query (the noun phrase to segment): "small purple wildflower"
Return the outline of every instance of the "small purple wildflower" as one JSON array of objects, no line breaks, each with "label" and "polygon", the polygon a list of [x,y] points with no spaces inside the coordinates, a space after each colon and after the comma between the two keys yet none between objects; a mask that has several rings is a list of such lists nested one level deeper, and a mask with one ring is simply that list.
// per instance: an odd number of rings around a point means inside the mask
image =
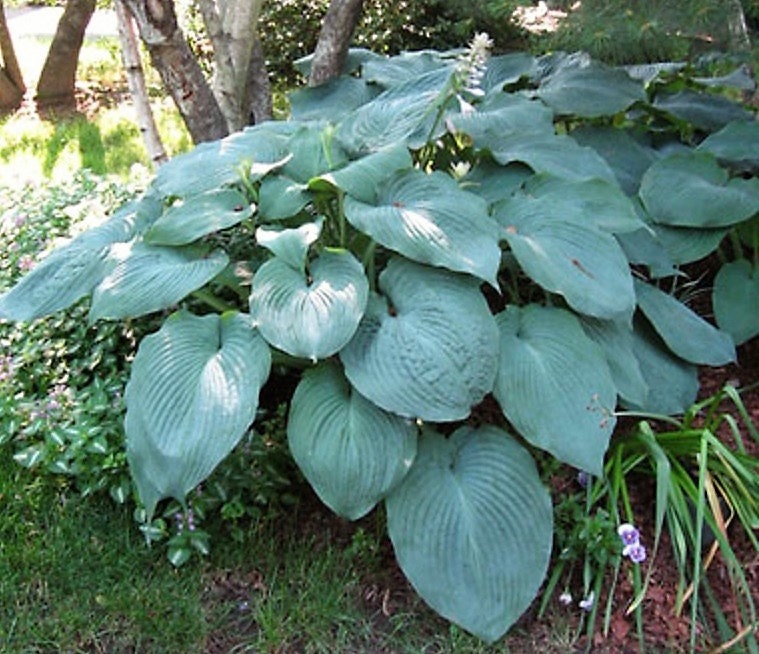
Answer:
[{"label": "small purple wildflower", "polygon": [[618,527],[617,531],[623,543],[626,547],[639,544],[640,533],[632,524],[624,523]]},{"label": "small purple wildflower", "polygon": [[567,606],[571,604],[574,599],[569,591],[565,591],[559,596],[558,600],[562,605]]},{"label": "small purple wildflower", "polygon": [[591,611],[595,602],[595,598],[594,591],[591,591],[587,596],[587,597],[583,599],[578,602],[578,606],[583,610],[587,612]]},{"label": "small purple wildflower", "polygon": [[583,488],[587,488],[591,480],[591,475],[587,472],[582,470],[577,473],[577,481],[579,485]]},{"label": "small purple wildflower", "polygon": [[19,269],[23,271],[30,271],[34,267],[35,263],[33,258],[29,255],[24,255],[19,259],[18,264]]},{"label": "small purple wildflower", "polygon": [[646,550],[644,546],[639,544],[627,546],[623,549],[623,555],[629,557],[632,562],[638,564],[643,562],[646,558]]}]

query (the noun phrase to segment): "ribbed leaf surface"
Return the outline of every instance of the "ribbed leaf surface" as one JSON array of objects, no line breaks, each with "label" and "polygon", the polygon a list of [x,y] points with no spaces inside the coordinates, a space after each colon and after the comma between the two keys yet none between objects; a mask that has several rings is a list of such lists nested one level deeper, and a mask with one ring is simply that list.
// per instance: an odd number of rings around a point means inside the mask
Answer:
[{"label": "ribbed leaf surface", "polygon": [[449,438],[427,430],[420,440],[417,458],[408,475],[386,500],[389,532],[399,564],[417,591],[434,610],[487,642],[493,642],[502,636],[528,606],[537,593],[548,565],[552,540],[552,509],[549,496],[528,453],[508,434],[493,427],[461,427]]},{"label": "ribbed leaf surface", "polygon": [[325,363],[305,373],[292,398],[287,430],[290,449],[296,462],[322,501],[340,516],[354,521],[365,515],[405,476],[414,459],[416,451],[417,429],[413,422],[382,410],[352,389],[337,364]]},{"label": "ribbed leaf surface", "polygon": [[567,310],[529,305],[523,308],[511,306],[497,316],[501,344],[500,363],[493,393],[507,418],[530,443],[548,451],[560,460],[600,476],[603,468],[603,457],[616,421],[614,414],[617,394],[603,351],[584,332],[577,318]]},{"label": "ribbed leaf surface", "polygon": [[177,303],[193,291],[203,286],[223,270],[228,263],[228,257],[223,251],[216,251],[203,259],[195,250],[149,245],[138,242],[111,249],[109,256],[113,268],[94,290],[89,317],[90,322],[101,318],[114,319],[139,316],[164,309]]},{"label": "ribbed leaf surface", "polygon": [[673,226],[707,228],[717,228],[729,226],[748,219],[759,211],[759,179],[729,178],[728,172],[719,166],[714,156],[705,152],[677,153],[654,163],[644,175],[641,183],[640,196],[647,210],[655,222]]},{"label": "ribbed leaf surface", "polygon": [[593,213],[576,200],[562,200],[560,195],[549,193],[544,197],[526,192],[520,192],[495,206],[495,215],[502,228],[502,233],[517,260],[528,275],[545,289],[563,295],[571,307],[582,313],[599,318],[614,319],[632,315],[636,303],[627,259],[619,244],[613,236],[595,226]]},{"label": "ribbed leaf surface", "polygon": [[730,334],[738,346],[759,334],[759,265],[753,265],[747,260],[741,259],[736,261],[727,263],[721,267],[714,281],[712,300],[716,320],[721,329]]},{"label": "ribbed leaf surface", "polygon": [[233,189],[224,188],[190,196],[170,207],[153,225],[144,237],[146,241],[155,245],[183,245],[188,244],[206,235],[234,226],[252,215],[253,208],[242,193]]},{"label": "ribbed leaf surface", "polygon": [[293,356],[315,360],[333,355],[351,339],[363,315],[368,296],[368,283],[362,265],[348,251],[324,251],[311,265],[307,274],[275,257],[260,267],[253,279],[250,300],[250,312],[255,324],[269,343]]},{"label": "ribbed leaf surface", "polygon": [[396,258],[392,260],[380,276],[379,285],[385,297],[372,294],[365,315],[354,337],[340,353],[349,380],[358,391],[380,407],[403,416],[433,421],[451,421],[466,418],[473,405],[481,401],[492,388],[497,365],[498,333],[494,319],[475,279]]},{"label": "ribbed leaf surface", "polygon": [[158,332],[143,339],[136,355],[125,396],[127,408],[125,423],[127,451],[131,471],[141,499],[150,515],[161,498],[171,497],[183,502],[187,493],[205,479],[238,442],[255,417],[259,391],[269,375],[271,359],[268,346],[252,327],[247,316],[235,313],[198,317],[183,311],[170,316]]},{"label": "ribbed leaf surface", "polygon": [[705,365],[721,365],[735,361],[736,356],[734,344],[730,336],[711,325],[671,295],[649,284],[635,280],[635,290],[639,307],[674,354],[689,362]]},{"label": "ribbed leaf surface", "polygon": [[498,239],[498,225],[488,214],[486,201],[474,194],[461,190],[451,177],[441,172],[426,174],[414,168],[400,173],[384,186],[376,205],[367,204],[348,196],[345,200],[346,217],[352,225],[378,242],[416,261],[472,274],[494,285],[501,255]]}]

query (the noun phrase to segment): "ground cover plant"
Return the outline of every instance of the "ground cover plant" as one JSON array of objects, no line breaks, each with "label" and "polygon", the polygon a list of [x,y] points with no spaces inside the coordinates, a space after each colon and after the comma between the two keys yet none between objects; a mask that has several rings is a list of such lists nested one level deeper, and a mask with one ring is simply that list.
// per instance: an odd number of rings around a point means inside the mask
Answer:
[{"label": "ground cover plant", "polygon": [[[186,302],[138,347],[126,393],[126,452],[142,504],[146,536],[163,532],[153,519],[159,502],[171,497],[191,513],[186,498],[238,444],[255,418],[263,385],[282,383],[283,367],[296,381],[286,430],[293,457],[322,500],[340,515],[356,520],[384,501],[391,539],[401,567],[421,596],[439,613],[487,641],[497,640],[529,605],[543,580],[553,540],[552,507],[531,455],[538,450],[599,477],[619,405],[640,411],[678,414],[693,404],[698,388],[697,365],[718,365],[734,360],[734,339],[703,320],[678,300],[678,266],[707,256],[738,225],[749,235],[759,201],[750,144],[758,139],[751,112],[708,91],[689,70],[676,66],[611,69],[578,55],[487,57],[487,40],[480,36],[465,53],[417,53],[388,59],[354,52],[359,74],[292,95],[293,120],[263,124],[176,158],[160,170],[146,194],[47,257],[0,299],[0,316],[25,322],[55,312],[91,293],[90,320],[130,318],[163,312]],[[736,340],[756,334],[755,314],[735,302],[741,331]],[[751,261],[743,288],[754,292]]]}]

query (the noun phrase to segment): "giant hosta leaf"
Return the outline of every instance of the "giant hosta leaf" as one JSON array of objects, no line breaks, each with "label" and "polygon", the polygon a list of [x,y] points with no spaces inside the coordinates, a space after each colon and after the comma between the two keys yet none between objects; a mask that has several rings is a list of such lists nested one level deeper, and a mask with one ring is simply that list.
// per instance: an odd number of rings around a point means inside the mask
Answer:
[{"label": "giant hosta leaf", "polygon": [[394,57],[375,57],[365,63],[362,72],[362,77],[369,82],[389,88],[414,80],[422,76],[446,67],[450,65],[450,60],[446,61],[439,52],[432,50],[422,50],[411,52],[404,52]]},{"label": "giant hosta leaf", "polygon": [[405,476],[414,459],[416,451],[417,429],[413,422],[380,409],[352,389],[335,363],[325,363],[305,373],[292,398],[287,429],[289,447],[296,462],[322,501],[340,516],[353,520],[363,517]]},{"label": "giant hosta leaf", "polygon": [[143,339],[135,358],[125,396],[127,408],[125,427],[128,461],[141,499],[150,515],[161,498],[171,497],[183,502],[187,493],[206,478],[242,437],[256,415],[259,391],[269,375],[271,358],[268,346],[250,324],[248,317],[239,313],[214,314],[198,317],[183,311],[170,316],[159,331]]},{"label": "giant hosta leaf", "polygon": [[587,118],[613,115],[625,110],[635,102],[645,100],[645,95],[642,83],[633,79],[623,70],[594,63],[586,67],[563,68],[551,75],[541,83],[536,94],[558,114],[571,115]]},{"label": "giant hosta leaf", "polygon": [[497,365],[498,335],[496,324],[475,279],[396,258],[392,260],[379,277],[379,286],[385,296],[371,295],[364,318],[353,339],[340,353],[348,379],[358,391],[380,407],[403,416],[433,421],[451,421],[466,418],[473,405],[481,401],[492,388]]},{"label": "giant hosta leaf", "polygon": [[619,184],[626,193],[632,195],[637,193],[643,173],[659,158],[657,152],[640,138],[625,130],[608,126],[592,126],[579,127],[571,132],[572,138],[582,146],[587,146],[592,148],[602,156],[612,169]]},{"label": "giant hosta leaf", "polygon": [[731,335],[735,343],[739,345],[759,334],[759,265],[753,265],[747,260],[742,259],[727,263],[721,267],[714,281],[712,298],[716,322],[720,328]]},{"label": "giant hosta leaf", "polygon": [[615,424],[616,390],[602,349],[586,335],[577,318],[567,310],[529,305],[523,308],[510,306],[497,317],[500,334],[500,361],[494,394],[507,418],[530,443],[548,451],[560,460],[600,476],[603,469],[603,457]]},{"label": "giant hosta leaf", "polygon": [[189,196],[173,205],[155,222],[145,236],[146,241],[155,245],[183,245],[188,244],[208,234],[234,226],[252,215],[253,208],[242,193],[234,189],[224,188]]},{"label": "giant hosta leaf", "polygon": [[484,157],[460,179],[459,183],[462,188],[476,194],[485,199],[490,207],[497,202],[510,196],[529,178],[535,174],[529,167],[520,163],[514,163],[501,166],[490,159]]},{"label": "giant hosta leaf", "polygon": [[644,404],[639,404],[625,399],[623,403],[628,408],[650,413],[670,415],[685,412],[696,399],[699,387],[698,370],[696,366],[681,359],[672,353],[653,330],[648,322],[641,318],[634,320],[633,349],[649,391]]},{"label": "giant hosta leaf", "polygon": [[554,134],[553,113],[546,106],[537,101],[530,100],[522,96],[502,93],[498,93],[488,97],[485,101],[478,105],[476,110],[451,116],[450,121],[457,129],[469,135],[476,147],[487,147],[494,136],[523,135],[529,133]]},{"label": "giant hosta leaf", "polygon": [[27,274],[13,287],[0,297],[0,318],[22,321],[30,321],[69,307],[92,290],[106,276],[113,265],[108,256],[112,245],[129,241],[145,224],[146,218],[140,211],[140,205],[130,205],[117,213],[108,221],[81,234],[67,244],[55,250]]},{"label": "giant hosta leaf", "polygon": [[449,439],[428,429],[420,439],[418,455],[408,475],[386,500],[389,534],[400,566],[417,591],[434,610],[487,642],[498,640],[526,609],[534,598],[544,577],[550,557],[553,524],[551,502],[529,454],[508,434],[494,427],[461,427]]},{"label": "giant hosta leaf", "polygon": [[296,181],[283,175],[274,174],[266,177],[261,183],[259,191],[259,212],[261,220],[268,221],[279,221],[294,216],[304,209],[312,198],[312,194],[308,191],[307,184]]},{"label": "giant hosta leaf", "polygon": [[530,78],[535,73],[537,65],[536,59],[533,55],[523,52],[514,52],[509,54],[492,57],[488,60],[481,84],[483,90],[488,91],[513,84],[524,78]]},{"label": "giant hosta leaf", "polygon": [[[374,151],[398,142],[403,142],[413,148],[423,145],[431,135],[430,133],[436,118],[434,102],[447,82],[450,74],[447,68],[442,68],[411,79],[389,89],[345,118],[338,127],[338,135],[343,144],[352,152],[361,152]],[[444,130],[442,124],[439,129]]]},{"label": "giant hosta leaf", "polygon": [[489,147],[496,161],[504,165],[514,161],[525,163],[538,173],[548,173],[558,177],[574,180],[580,180],[596,178],[603,179],[613,183],[615,179],[614,173],[604,159],[591,148],[581,146],[569,136],[531,133],[532,134],[501,137],[493,140]]},{"label": "giant hosta leaf", "polygon": [[561,201],[554,207],[554,198],[550,196],[546,200],[523,193],[519,193],[497,205],[495,210],[502,232],[519,264],[532,279],[547,290],[563,295],[571,306],[578,311],[595,317],[611,319],[632,315],[635,303],[632,280],[627,259],[614,237],[594,226],[591,217],[582,220],[581,205],[574,206],[572,201],[565,203],[571,210],[579,208],[580,214],[563,213]]},{"label": "giant hosta leaf", "polygon": [[727,333],[720,331],[700,317],[671,295],[649,284],[636,280],[635,287],[638,305],[666,344],[680,358],[693,363],[705,365],[722,365],[735,360],[735,349],[732,339]]},{"label": "giant hosta leaf", "polygon": [[378,194],[388,179],[401,169],[412,168],[412,159],[407,147],[394,145],[385,149],[379,150],[349,163],[344,167],[322,175],[320,180],[312,180],[311,187],[326,181],[348,193],[354,198],[370,204],[376,203]]},{"label": "giant hosta leaf", "polygon": [[581,324],[587,335],[602,348],[615,386],[621,399],[640,406],[645,404],[648,392],[648,388],[642,373],[639,362],[634,353],[634,344],[632,330],[629,324],[620,322],[599,320],[581,316]]},{"label": "giant hosta leaf", "polygon": [[708,152],[716,156],[718,160],[749,169],[755,169],[759,167],[759,123],[755,120],[748,121],[740,120],[729,123],[721,130],[712,134],[699,144],[696,150]]},{"label": "giant hosta leaf", "polygon": [[259,227],[255,234],[257,243],[277,256],[280,261],[301,272],[305,272],[305,267],[308,249],[320,236],[324,220],[321,218],[314,222],[303,224],[296,228],[278,230]]},{"label": "giant hosta leaf", "polygon": [[112,247],[109,255],[113,268],[94,290],[89,316],[90,322],[102,318],[114,319],[139,316],[164,309],[177,303],[193,291],[203,286],[223,270],[228,263],[228,256],[223,251],[216,251],[203,258],[195,249],[152,246],[138,241]]},{"label": "giant hosta leaf", "polygon": [[369,288],[363,267],[349,252],[326,250],[312,262],[307,274],[276,257],[259,268],[253,279],[250,298],[250,311],[254,322],[269,343],[293,356],[315,360],[333,355],[351,339],[363,315],[367,301]]},{"label": "giant hosta leaf", "polygon": [[165,195],[182,197],[200,193],[237,181],[242,177],[242,165],[250,165],[250,177],[254,180],[283,165],[289,157],[286,147],[287,141],[281,128],[269,123],[262,123],[217,141],[202,143],[189,152],[178,155],[159,168],[153,184]]},{"label": "giant hosta leaf", "polygon": [[736,120],[753,120],[752,114],[737,103],[723,96],[706,93],[701,93],[688,89],[674,93],[658,95],[653,103],[656,108],[665,111],[698,128],[707,131],[715,131]]},{"label": "giant hosta leaf", "polygon": [[368,84],[365,80],[347,76],[342,76],[315,87],[307,87],[298,89],[289,95],[292,120],[303,121],[323,119],[338,120],[374,98],[378,93],[377,86]]},{"label": "giant hosta leaf", "polygon": [[759,179],[729,178],[728,172],[719,166],[714,155],[704,152],[691,152],[674,154],[653,164],[644,175],[641,183],[640,196],[648,212],[655,222],[672,226],[706,228],[720,228],[744,221],[759,212]]},{"label": "giant hosta leaf", "polygon": [[656,239],[662,246],[673,263],[681,265],[701,260],[717,249],[731,228],[704,229],[684,227],[674,227],[658,224],[650,224],[649,227],[653,230]]},{"label": "giant hosta leaf", "polygon": [[451,177],[441,172],[425,173],[414,168],[400,173],[384,186],[375,206],[349,197],[345,199],[346,217],[352,225],[378,242],[416,261],[472,274],[494,285],[501,254],[498,242],[498,226],[488,214],[486,202],[474,194],[461,190]]}]

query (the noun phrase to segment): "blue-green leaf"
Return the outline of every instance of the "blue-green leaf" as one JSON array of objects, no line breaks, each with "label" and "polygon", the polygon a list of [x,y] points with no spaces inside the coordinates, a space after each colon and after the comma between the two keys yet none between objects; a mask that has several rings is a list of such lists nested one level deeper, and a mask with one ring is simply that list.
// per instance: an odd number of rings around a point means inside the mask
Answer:
[{"label": "blue-green leaf", "polygon": [[721,329],[730,334],[738,346],[759,334],[759,266],[751,264],[748,260],[740,259],[723,265],[715,277],[712,297],[715,317],[717,323]]},{"label": "blue-green leaf", "polygon": [[417,430],[413,422],[382,410],[352,389],[336,363],[325,363],[306,372],[293,395],[287,426],[288,442],[294,459],[322,501],[340,516],[354,521],[365,515],[404,477],[413,462],[416,452]]},{"label": "blue-green leaf", "polygon": [[550,497],[541,482],[532,458],[510,435],[494,427],[461,427],[449,438],[427,429],[420,440],[417,458],[408,475],[386,500],[389,534],[400,566],[416,590],[435,611],[489,643],[498,640],[528,607],[542,583],[550,558],[553,523]]},{"label": "blue-green leaf", "polygon": [[641,183],[640,196],[654,222],[672,226],[704,228],[721,228],[747,220],[759,211],[759,179],[729,178],[728,172],[719,166],[714,155],[706,152],[676,153],[654,163],[644,175]]},{"label": "blue-green leaf", "polygon": [[13,287],[0,297],[0,318],[22,321],[28,321],[48,315],[72,305],[95,288],[112,268],[113,264],[109,257],[112,244],[122,244],[131,239],[146,224],[145,216],[140,213],[140,206],[132,205],[116,214],[106,222],[83,233],[67,244],[55,250],[27,274]]},{"label": "blue-green leaf", "polygon": [[723,96],[686,89],[675,93],[666,93],[658,95],[653,103],[656,108],[665,111],[682,120],[687,122],[700,129],[711,132],[719,130],[732,121],[741,120],[753,120],[753,115],[737,103]]},{"label": "blue-green leaf", "polygon": [[189,152],[178,155],[159,168],[153,184],[163,195],[183,197],[200,193],[240,180],[246,166],[250,168],[249,173],[250,179],[255,180],[284,165],[289,158],[286,137],[272,123],[262,123],[217,141],[202,143]]},{"label": "blue-green leaf", "polygon": [[93,292],[92,305],[89,314],[89,321],[105,318],[112,319],[140,316],[172,306],[192,292],[206,284],[223,270],[228,263],[228,256],[220,249],[203,258],[195,249],[153,246],[137,241],[112,247],[109,254],[112,270],[98,285]]},{"label": "blue-green leaf", "polygon": [[736,356],[733,342],[728,334],[720,331],[693,312],[673,296],[649,284],[636,280],[635,284],[638,306],[670,349],[680,358],[693,363],[705,365],[721,365],[734,361]]},{"label": "blue-green leaf", "polygon": [[136,355],[125,395],[127,410],[125,422],[127,454],[131,471],[140,497],[150,517],[159,499],[171,497],[183,502],[187,493],[206,478],[239,441],[255,417],[260,389],[268,377],[271,360],[268,346],[251,326],[248,316],[239,313],[211,314],[200,317],[181,311],[170,316],[159,331],[143,339]]},{"label": "blue-green leaf", "polygon": [[321,218],[314,222],[307,223],[291,229],[270,229],[259,227],[255,234],[257,243],[277,256],[280,260],[296,270],[304,273],[308,250],[311,245],[317,241],[321,233],[324,220]]},{"label": "blue-green leaf", "polygon": [[551,194],[544,198],[520,192],[495,206],[495,215],[502,228],[502,232],[519,264],[533,280],[549,291],[563,295],[571,307],[582,313],[599,318],[614,319],[631,316],[634,310],[635,299],[628,262],[616,239],[593,224],[593,215],[584,216],[582,202],[565,201]]},{"label": "blue-green leaf", "polygon": [[347,76],[341,76],[318,86],[301,88],[289,94],[290,107],[292,119],[297,121],[322,120],[338,120],[374,98],[381,91],[375,85],[367,84],[365,80]]},{"label": "blue-green leaf", "polygon": [[596,178],[615,183],[615,174],[604,159],[592,148],[581,146],[569,136],[533,133],[525,135],[518,135],[495,138],[488,146],[496,161],[504,165],[511,162],[520,162],[529,166],[537,173],[545,173],[571,180],[582,180]]},{"label": "blue-green leaf", "polygon": [[486,202],[477,195],[461,190],[451,177],[441,172],[425,173],[414,168],[400,173],[386,183],[380,194],[376,205],[371,205],[348,196],[345,200],[346,217],[352,225],[378,242],[416,261],[472,274],[494,285],[501,254],[498,242],[498,228],[496,222],[489,216]]},{"label": "blue-green leaf", "polygon": [[712,134],[699,144],[697,150],[711,153],[720,161],[746,168],[752,169],[759,168],[759,123],[755,120],[748,121],[744,120],[729,122],[723,129]]},{"label": "blue-green leaf", "polygon": [[530,443],[548,451],[560,460],[598,476],[602,475],[604,454],[616,421],[614,414],[617,394],[604,353],[585,333],[577,318],[567,310],[529,305],[523,308],[510,306],[497,317],[500,334],[500,363],[493,393],[507,418]]},{"label": "blue-green leaf", "polygon": [[474,278],[424,266],[400,258],[392,259],[378,280],[384,296],[372,294],[365,315],[354,337],[340,353],[349,380],[358,391],[380,407],[399,415],[433,421],[451,421],[465,418],[492,388],[497,365],[498,335],[496,324]]},{"label": "blue-green leaf", "polygon": [[311,263],[307,274],[276,257],[265,263],[254,275],[250,298],[250,310],[254,323],[269,343],[293,356],[315,360],[335,354],[351,339],[363,315],[369,292],[368,282],[362,266],[348,251],[326,250]]},{"label": "blue-green leaf", "polygon": [[637,101],[646,100],[642,83],[633,79],[623,69],[607,67],[601,64],[594,63],[581,67],[563,67],[542,81],[536,94],[558,114],[590,118],[613,115],[625,110]]},{"label": "blue-green leaf", "polygon": [[274,174],[266,177],[261,183],[259,191],[259,212],[261,221],[278,221],[294,216],[304,209],[312,199],[312,195],[308,189],[307,184],[295,181],[283,175]]},{"label": "blue-green leaf", "polygon": [[229,188],[222,188],[190,196],[176,202],[155,222],[145,235],[145,241],[154,245],[183,245],[188,244],[206,235],[234,226],[252,215],[253,208],[241,192]]}]

